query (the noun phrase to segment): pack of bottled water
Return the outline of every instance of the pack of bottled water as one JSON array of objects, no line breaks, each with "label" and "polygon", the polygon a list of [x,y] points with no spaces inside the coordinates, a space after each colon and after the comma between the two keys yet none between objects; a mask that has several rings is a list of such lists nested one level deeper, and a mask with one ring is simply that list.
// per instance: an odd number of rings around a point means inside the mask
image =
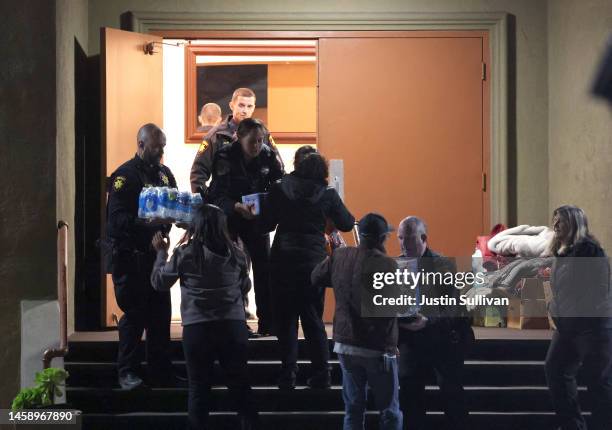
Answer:
[{"label": "pack of bottled water", "polygon": [[138,217],[144,219],[162,219],[185,223],[191,222],[194,210],[198,207],[202,205],[202,196],[198,193],[193,193],[186,191],[180,191],[176,188],[164,187],[144,187],[141,191],[139,198],[139,202]]}]

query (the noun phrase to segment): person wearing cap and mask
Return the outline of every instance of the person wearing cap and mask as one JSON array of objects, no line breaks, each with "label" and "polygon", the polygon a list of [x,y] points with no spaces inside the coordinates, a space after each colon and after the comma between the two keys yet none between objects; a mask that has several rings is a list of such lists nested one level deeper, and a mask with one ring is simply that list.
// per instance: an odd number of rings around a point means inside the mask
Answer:
[{"label": "person wearing cap and mask", "polygon": [[397,317],[373,317],[364,315],[362,305],[368,301],[367,293],[374,290],[363,283],[373,267],[382,272],[395,272],[398,266],[394,259],[386,255],[384,244],[392,229],[380,214],[368,213],[359,222],[359,231],[360,243],[358,247],[346,247],[337,249],[314,269],[311,276],[313,286],[325,286],[333,288],[336,302],[333,329],[334,350],[338,355],[343,377],[343,397],[345,404],[344,430],[363,429],[367,402],[367,386],[371,390],[374,396],[376,407],[380,412],[379,428],[383,430],[400,430],[402,426],[402,413],[399,408],[398,393],[397,343],[398,339]]},{"label": "person wearing cap and mask", "polygon": [[[474,338],[471,322],[463,306],[422,306],[418,315],[399,319],[399,341],[400,361],[399,365],[400,395],[400,403],[404,418],[405,429],[421,430],[426,428],[426,415],[425,394],[426,376],[434,370],[440,390],[445,414],[450,427],[455,430],[467,429],[468,413],[466,405],[462,382],[465,351]],[[401,221],[397,234],[403,258],[416,259],[417,272],[430,273],[453,273],[457,270],[454,261],[435,252],[428,245],[427,225],[418,217],[410,216]],[[442,297],[446,295],[458,299],[460,292],[454,285],[421,284],[417,286],[421,295],[429,297]]]}]

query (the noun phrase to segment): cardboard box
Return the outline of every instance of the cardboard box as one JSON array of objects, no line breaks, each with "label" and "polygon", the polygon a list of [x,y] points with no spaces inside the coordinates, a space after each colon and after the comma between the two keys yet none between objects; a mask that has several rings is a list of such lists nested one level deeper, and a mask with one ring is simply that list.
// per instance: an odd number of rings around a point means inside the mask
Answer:
[{"label": "cardboard box", "polygon": [[507,327],[517,329],[550,329],[548,317],[547,304],[542,280],[538,278],[526,278],[520,281],[523,283],[520,291],[520,297],[516,298],[511,298],[507,311]]}]

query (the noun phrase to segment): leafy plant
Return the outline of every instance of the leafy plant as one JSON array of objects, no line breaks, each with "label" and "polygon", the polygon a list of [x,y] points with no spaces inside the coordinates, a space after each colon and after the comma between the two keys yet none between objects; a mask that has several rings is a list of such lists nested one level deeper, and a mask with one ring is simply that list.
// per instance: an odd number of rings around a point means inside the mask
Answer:
[{"label": "leafy plant", "polygon": [[66,378],[70,375],[64,369],[54,368],[48,368],[36,373],[35,379],[37,386],[22,389],[17,395],[13,401],[12,406],[12,410],[30,409],[32,408],[52,405],[56,396],[62,396],[61,386],[64,385]]}]

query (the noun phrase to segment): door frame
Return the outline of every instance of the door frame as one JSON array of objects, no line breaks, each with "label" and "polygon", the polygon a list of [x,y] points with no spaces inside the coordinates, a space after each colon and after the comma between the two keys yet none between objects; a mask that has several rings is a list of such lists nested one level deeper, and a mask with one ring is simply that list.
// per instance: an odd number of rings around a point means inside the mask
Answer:
[{"label": "door frame", "polygon": [[489,141],[489,176],[488,180],[489,214],[490,223],[509,223],[510,219],[508,152],[509,121],[508,74],[508,14],[504,12],[442,13],[246,13],[191,13],[169,12],[133,11],[122,15],[125,30],[152,34],[166,38],[252,38],[269,39],[282,38],[289,39],[333,37],[361,37],[364,31],[368,31],[368,37],[400,37],[404,31],[455,31],[478,30],[487,31],[489,50],[486,74],[489,81],[489,123],[483,126]]}]

